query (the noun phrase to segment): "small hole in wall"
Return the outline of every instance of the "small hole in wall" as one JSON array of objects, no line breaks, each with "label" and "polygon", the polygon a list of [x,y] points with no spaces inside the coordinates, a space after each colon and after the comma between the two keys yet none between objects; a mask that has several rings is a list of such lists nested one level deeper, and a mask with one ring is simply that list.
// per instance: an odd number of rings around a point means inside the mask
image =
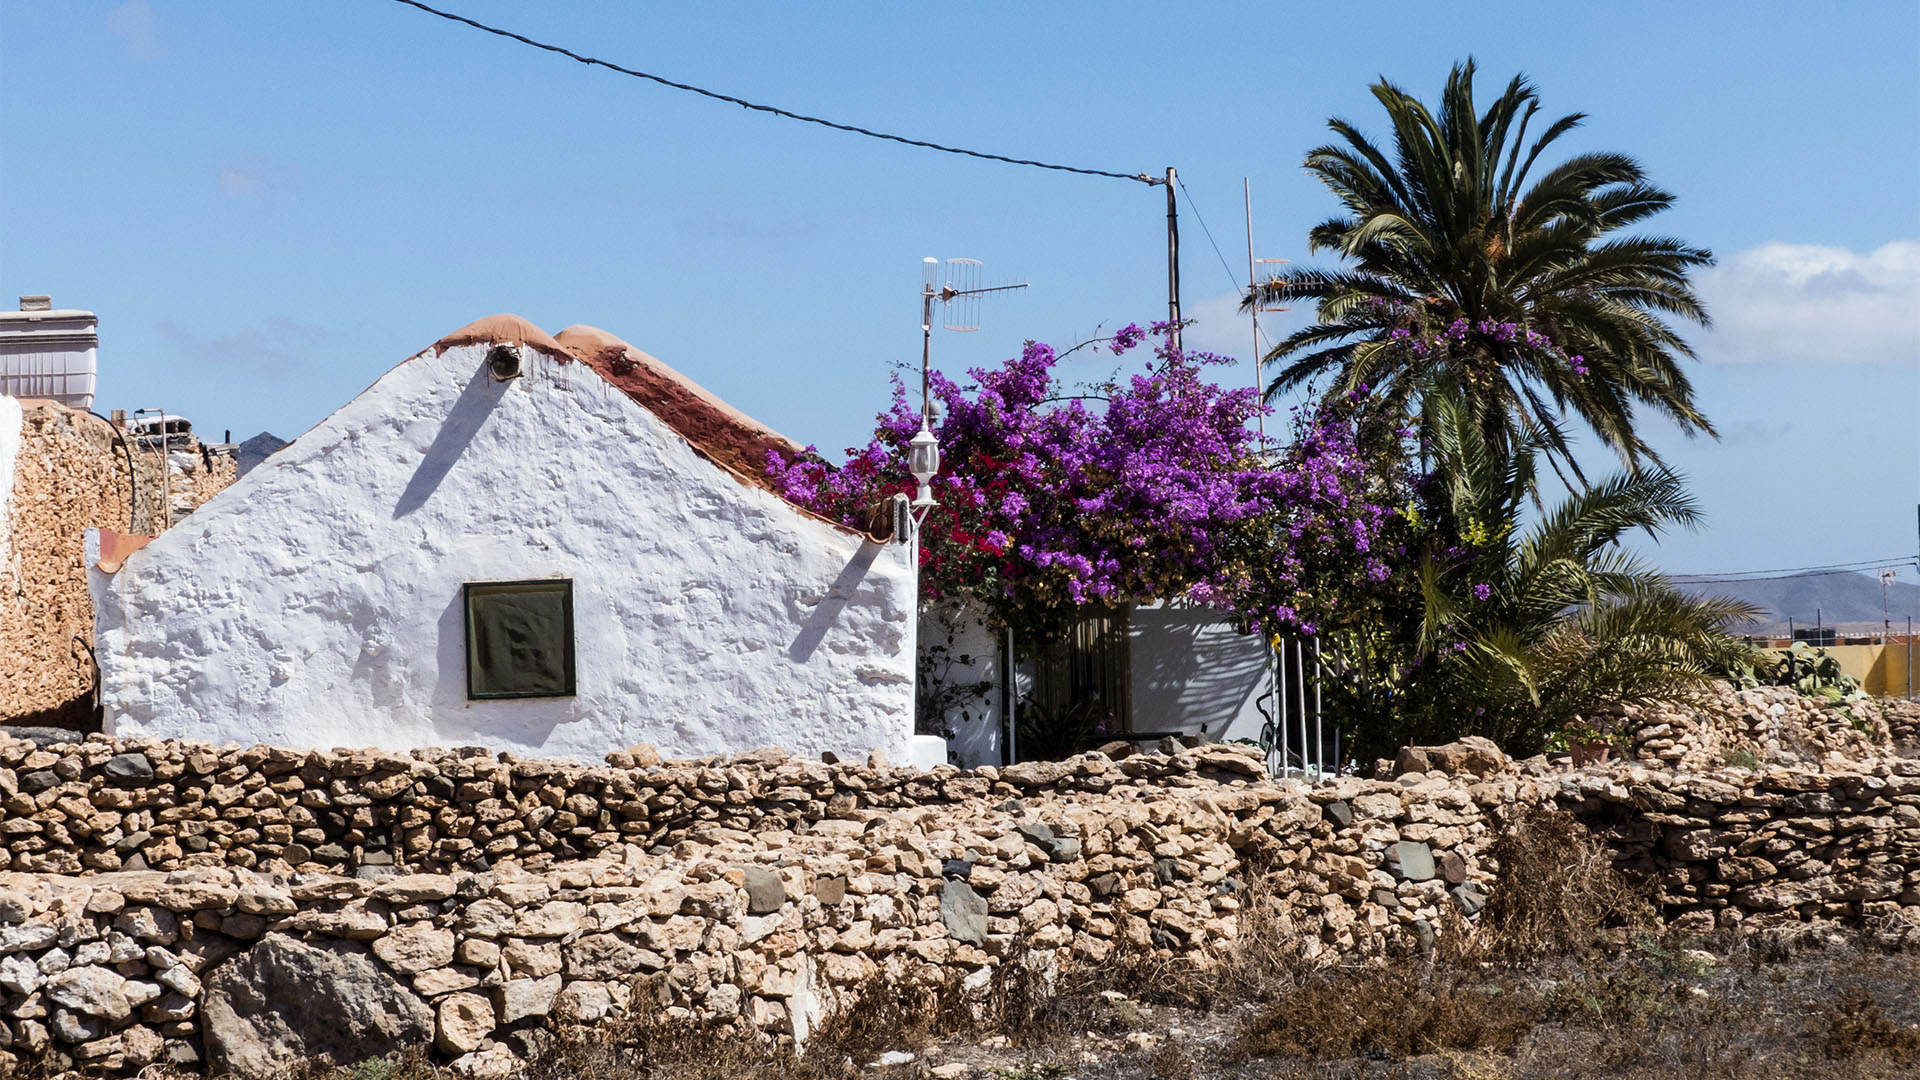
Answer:
[{"label": "small hole in wall", "polygon": [[497,381],[507,381],[521,377],[524,373],[520,353],[515,347],[504,345],[496,345],[487,354],[487,364],[492,377]]}]

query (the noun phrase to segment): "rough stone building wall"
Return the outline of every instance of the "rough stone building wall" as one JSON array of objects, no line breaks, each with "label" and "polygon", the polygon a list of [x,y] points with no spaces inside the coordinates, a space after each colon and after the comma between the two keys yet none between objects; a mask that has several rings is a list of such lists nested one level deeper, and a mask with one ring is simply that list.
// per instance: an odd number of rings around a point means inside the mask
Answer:
[{"label": "rough stone building wall", "polygon": [[[90,527],[152,535],[164,529],[171,513],[176,517],[192,511],[233,479],[232,459],[202,454],[198,447],[173,452],[174,462],[155,451],[141,451],[129,436],[125,453],[109,422],[52,402],[27,399],[16,403],[19,438],[11,470],[0,469],[0,485],[6,485],[10,498],[0,501],[8,526],[0,532],[0,722],[78,726],[90,725],[94,670],[86,646],[93,641],[93,615],[84,563],[84,533]],[[129,451],[138,488],[138,506],[134,506],[128,471]]]}]

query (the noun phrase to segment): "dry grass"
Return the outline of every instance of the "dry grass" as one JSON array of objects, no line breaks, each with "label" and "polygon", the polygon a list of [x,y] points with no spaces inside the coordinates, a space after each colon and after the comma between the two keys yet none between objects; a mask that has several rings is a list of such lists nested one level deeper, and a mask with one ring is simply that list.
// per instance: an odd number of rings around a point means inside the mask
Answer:
[{"label": "dry grass", "polygon": [[1411,968],[1379,966],[1338,969],[1310,974],[1288,988],[1245,1024],[1232,1046],[1238,1058],[1291,1057],[1396,1059],[1448,1050],[1510,1051],[1533,1026],[1542,1011],[1540,1003],[1509,984],[1483,979],[1480,972],[1422,964]]},{"label": "dry grass", "polygon": [[1586,953],[1609,944],[1608,930],[1647,931],[1659,925],[1648,888],[1628,881],[1612,865],[1609,851],[1569,814],[1556,808],[1537,807],[1504,831],[1489,853],[1499,867],[1498,879],[1479,922],[1480,945],[1493,956],[1508,960],[1535,960],[1539,957]]},{"label": "dry grass", "polygon": [[1877,1057],[1898,1065],[1920,1064],[1920,1026],[1896,1024],[1887,1017],[1871,990],[1849,990],[1829,1008],[1824,1018],[1826,1026],[1824,1048],[1828,1057],[1838,1059]]}]

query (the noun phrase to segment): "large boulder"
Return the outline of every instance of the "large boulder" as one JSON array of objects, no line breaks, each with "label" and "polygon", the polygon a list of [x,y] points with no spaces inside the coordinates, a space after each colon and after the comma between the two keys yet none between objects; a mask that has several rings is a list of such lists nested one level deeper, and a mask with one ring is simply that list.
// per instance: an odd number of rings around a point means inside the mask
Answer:
[{"label": "large boulder", "polygon": [[343,1066],[432,1041],[436,1029],[434,1012],[363,949],[343,943],[308,944],[278,933],[266,935],[245,952],[218,966],[207,979],[202,1021],[207,1052],[213,1075],[230,1073],[248,1080],[265,1080],[324,1053]]},{"label": "large boulder", "polygon": [[1491,740],[1478,736],[1469,736],[1453,742],[1434,746],[1410,746],[1402,748],[1392,767],[1392,775],[1397,776],[1412,772],[1462,774],[1484,777],[1511,769],[1511,761]]}]

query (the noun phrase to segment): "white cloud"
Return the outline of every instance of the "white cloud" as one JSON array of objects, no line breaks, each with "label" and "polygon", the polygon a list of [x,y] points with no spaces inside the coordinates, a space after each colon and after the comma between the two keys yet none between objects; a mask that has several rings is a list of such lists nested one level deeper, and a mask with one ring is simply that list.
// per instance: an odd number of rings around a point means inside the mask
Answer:
[{"label": "white cloud", "polygon": [[223,193],[239,197],[258,197],[272,195],[297,182],[300,174],[298,166],[292,163],[269,158],[247,157],[224,164],[217,171],[218,186]]},{"label": "white cloud", "polygon": [[[1249,316],[1239,310],[1241,294],[1234,292],[1183,303],[1182,314],[1191,324],[1182,331],[1183,346],[1190,351],[1207,351],[1244,360],[1250,356],[1252,345],[1252,332]],[[1262,332],[1270,346],[1276,324],[1263,319]]]},{"label": "white cloud", "polygon": [[1893,241],[1866,255],[1833,245],[1769,243],[1737,253],[1698,275],[1697,285],[1715,320],[1713,329],[1699,336],[1697,344],[1703,358],[1715,363],[1831,363],[1920,365],[1920,241]]},{"label": "white cloud", "polygon": [[151,61],[159,58],[164,52],[158,20],[147,0],[127,0],[109,11],[106,16],[106,28],[121,38],[130,58],[139,61]]},{"label": "white cloud", "polygon": [[207,333],[171,320],[163,320],[156,326],[160,336],[173,343],[181,354],[193,363],[280,378],[299,371],[312,359],[336,343],[341,334],[334,328],[299,322],[282,316],[271,316],[258,325],[237,328],[224,333]]}]

